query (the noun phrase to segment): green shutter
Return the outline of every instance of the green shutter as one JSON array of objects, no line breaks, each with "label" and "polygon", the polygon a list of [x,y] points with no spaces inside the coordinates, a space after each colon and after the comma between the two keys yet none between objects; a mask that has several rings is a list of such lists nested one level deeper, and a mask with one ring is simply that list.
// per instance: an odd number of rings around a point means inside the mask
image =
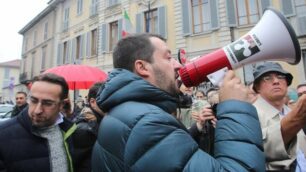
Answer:
[{"label": "green shutter", "polygon": [[88,33],[87,31],[86,38],[86,57],[90,57],[90,47],[91,39],[90,34],[91,36],[90,30]]},{"label": "green shutter", "polygon": [[228,26],[233,27],[237,26],[236,15],[236,11],[235,4],[234,0],[226,0],[226,4],[227,16]]},{"label": "green shutter", "polygon": [[181,15],[182,21],[182,28],[183,34],[184,36],[189,35],[191,34],[191,30],[190,13],[191,13],[190,8],[189,2],[191,1],[188,0],[181,0],[181,6],[182,10],[181,8],[182,13],[181,11],[182,17]]},{"label": "green shutter", "polygon": [[219,27],[219,22],[218,9],[217,0],[210,0],[210,7],[211,13],[210,11],[211,17],[211,29],[214,30],[218,29]]},{"label": "green shutter", "polygon": [[71,62],[72,64],[76,63],[76,56],[75,58],[76,54],[76,38],[73,38],[72,43],[72,50],[71,54],[72,54],[71,58]]},{"label": "green shutter", "polygon": [[136,14],[136,33],[142,33],[143,31],[144,18],[144,14],[143,13],[140,13]]},{"label": "green shutter", "polygon": [[157,13],[158,11],[158,35],[159,33],[162,37],[167,38],[167,29],[166,18],[167,20],[166,10],[165,6],[161,6],[163,7],[159,7]]},{"label": "green shutter", "polygon": [[108,49],[107,42],[107,24],[102,24],[101,29],[101,31],[102,35],[101,33],[102,46],[101,44],[102,49],[102,53],[108,52],[107,51],[107,47]]},{"label": "green shutter", "polygon": [[61,65],[63,60],[62,59],[62,44],[58,44],[57,57],[57,65]]},{"label": "green shutter", "polygon": [[122,19],[119,19],[118,22],[118,39],[119,41],[122,37]]}]

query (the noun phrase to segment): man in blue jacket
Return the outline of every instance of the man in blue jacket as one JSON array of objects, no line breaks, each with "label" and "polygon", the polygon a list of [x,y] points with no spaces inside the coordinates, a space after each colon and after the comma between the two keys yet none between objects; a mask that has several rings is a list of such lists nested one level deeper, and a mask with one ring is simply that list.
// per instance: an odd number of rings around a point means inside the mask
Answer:
[{"label": "man in blue jacket", "polygon": [[77,126],[73,124],[65,119],[60,113],[60,111],[64,104],[64,101],[67,101],[68,91],[68,86],[64,78],[53,74],[43,74],[34,78],[34,80],[30,90],[29,101],[29,107],[21,112],[18,116],[0,124],[0,171],[15,172],[27,171],[28,172],[61,172],[74,171],[72,157],[74,157],[73,153],[72,140],[73,133]]},{"label": "man in blue jacket", "polygon": [[130,35],[119,41],[113,53],[113,62],[115,69],[109,74],[109,78],[97,98],[99,107],[104,111],[108,113],[102,121],[92,155],[92,168],[94,172],[107,171],[158,171],[162,172],[169,171],[261,171],[265,170],[260,126],[255,108],[248,101],[248,90],[235,75],[233,71],[227,72],[220,90],[220,103],[217,108],[218,123],[216,129],[214,158],[199,149],[198,145],[189,134],[187,130],[174,116],[177,106],[177,96],[179,92],[178,83],[178,71],[181,66],[173,57],[163,38],[157,35],[149,34]]}]

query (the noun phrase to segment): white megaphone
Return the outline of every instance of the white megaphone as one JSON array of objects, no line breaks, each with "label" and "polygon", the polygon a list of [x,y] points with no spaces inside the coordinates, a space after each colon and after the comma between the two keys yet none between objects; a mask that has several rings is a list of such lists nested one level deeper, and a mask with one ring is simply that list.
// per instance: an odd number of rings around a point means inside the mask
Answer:
[{"label": "white megaphone", "polygon": [[284,16],[279,12],[271,8],[267,8],[258,24],[250,31],[239,39],[232,43],[211,53],[198,58],[183,66],[179,71],[183,84],[188,87],[199,85],[202,81],[207,81],[209,75],[225,68],[231,69],[235,69],[244,65],[261,61],[278,60],[287,62],[290,64],[295,64],[299,63],[301,56],[300,46],[294,31]]}]

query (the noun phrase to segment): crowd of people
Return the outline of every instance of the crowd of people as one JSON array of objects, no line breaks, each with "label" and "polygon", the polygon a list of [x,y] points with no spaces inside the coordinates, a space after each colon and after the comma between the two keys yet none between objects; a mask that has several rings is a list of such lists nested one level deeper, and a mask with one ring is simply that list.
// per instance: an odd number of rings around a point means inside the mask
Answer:
[{"label": "crowd of people", "polygon": [[131,35],[120,40],[113,52],[113,59],[114,69],[109,74],[106,82],[98,82],[89,89],[85,101],[80,101],[72,105],[69,96],[68,86],[63,77],[53,74],[42,74],[34,78],[29,93],[21,92],[16,93],[16,105],[11,119],[0,124],[0,171],[51,171],[55,172],[80,171],[96,172],[107,171],[239,171],[306,171],[306,105],[306,82],[302,82],[297,87],[295,92],[288,91],[293,79],[292,75],[275,62],[266,62],[257,66],[253,73],[254,81],[246,84],[230,69],[225,75],[222,85],[204,90],[200,87],[187,87],[179,81],[178,71],[182,66],[172,55],[164,39],[158,35],[148,33]]}]

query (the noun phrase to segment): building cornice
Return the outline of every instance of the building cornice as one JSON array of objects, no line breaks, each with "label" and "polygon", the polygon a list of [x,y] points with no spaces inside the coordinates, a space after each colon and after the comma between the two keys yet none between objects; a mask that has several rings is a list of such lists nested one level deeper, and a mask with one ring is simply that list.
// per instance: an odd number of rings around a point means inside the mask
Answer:
[{"label": "building cornice", "polygon": [[56,8],[57,4],[62,3],[60,2],[64,2],[64,0],[54,0],[53,2],[51,1],[48,2],[49,5],[33,19],[25,26],[21,29],[18,33],[22,35],[30,29],[36,24],[44,17],[50,13],[50,12]]}]

